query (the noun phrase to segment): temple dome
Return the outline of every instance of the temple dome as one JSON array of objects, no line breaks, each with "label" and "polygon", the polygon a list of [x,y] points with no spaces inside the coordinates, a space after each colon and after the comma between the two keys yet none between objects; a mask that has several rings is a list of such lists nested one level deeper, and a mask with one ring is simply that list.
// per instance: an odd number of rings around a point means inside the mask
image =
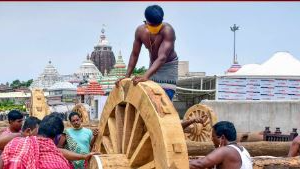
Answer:
[{"label": "temple dome", "polygon": [[47,62],[49,63],[44,69],[43,73],[35,80],[33,82],[30,87],[30,89],[37,88],[43,89],[47,89],[51,87],[55,83],[60,81],[60,76],[57,70],[51,63],[51,61]]},{"label": "temple dome", "polygon": [[89,55],[87,55],[87,59],[85,61],[84,60],[82,64],[75,74],[79,76],[79,77],[87,80],[94,79],[100,79],[102,76],[101,72],[98,69],[90,59]]},{"label": "temple dome", "polygon": [[95,65],[103,75],[106,69],[109,73],[115,64],[116,63],[114,54],[112,50],[112,46],[109,45],[109,42],[106,37],[104,28],[101,30],[102,34],[100,37],[100,39],[99,43],[95,46],[94,45],[94,50],[91,54],[91,59]]}]

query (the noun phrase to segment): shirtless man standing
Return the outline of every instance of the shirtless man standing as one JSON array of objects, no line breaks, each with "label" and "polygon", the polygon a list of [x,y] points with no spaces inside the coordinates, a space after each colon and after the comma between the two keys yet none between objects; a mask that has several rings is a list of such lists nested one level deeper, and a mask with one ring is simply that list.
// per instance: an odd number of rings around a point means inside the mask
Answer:
[{"label": "shirtless man standing", "polygon": [[[165,22],[162,22],[164,14],[163,10],[160,6],[156,5],[152,5],[147,7],[145,11],[145,16],[146,20],[143,25],[138,26],[135,32],[135,36],[133,44],[133,48],[131,53],[127,71],[125,78],[130,78],[131,75],[135,67],[139,57],[141,46],[144,45],[148,49],[150,58],[150,64],[149,68],[143,76],[137,76],[132,79],[135,86],[138,82],[143,82],[149,80],[149,79],[159,83],[166,92],[170,99],[172,100],[175,92],[177,79],[178,79],[178,58],[176,53],[174,49],[175,38],[175,32],[171,25]],[[116,83],[116,87],[118,84],[122,79],[119,79]]]}]

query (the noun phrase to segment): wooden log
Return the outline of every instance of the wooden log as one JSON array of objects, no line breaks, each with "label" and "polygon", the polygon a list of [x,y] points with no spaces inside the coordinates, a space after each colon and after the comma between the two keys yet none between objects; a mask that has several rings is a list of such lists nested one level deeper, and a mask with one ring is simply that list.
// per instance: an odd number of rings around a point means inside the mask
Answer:
[{"label": "wooden log", "polygon": [[253,157],[253,169],[299,169],[300,167],[300,158],[299,156],[297,157],[275,157],[277,158],[271,157]]},{"label": "wooden log", "polygon": [[252,142],[263,141],[263,133],[261,132],[255,132],[251,133],[237,133],[237,140],[240,142]]},{"label": "wooden log", "polygon": [[[291,142],[272,142],[260,141],[258,142],[242,142],[238,144],[242,146],[243,146],[247,149],[251,156],[273,156],[278,157],[283,156],[287,156]],[[204,156],[208,154],[214,150],[214,147],[212,142],[202,142],[204,143],[199,142],[187,141],[188,155],[191,156]]]},{"label": "wooden log", "polygon": [[[282,157],[264,156],[255,156],[257,157],[252,157],[253,165],[253,169],[299,169],[300,167],[300,157]],[[191,160],[196,159],[203,158],[206,156],[189,156],[190,161]]]},{"label": "wooden log", "polygon": [[214,150],[215,148],[212,142],[198,142],[187,140],[186,141],[188,151],[188,155],[191,156],[204,156],[208,154]]}]

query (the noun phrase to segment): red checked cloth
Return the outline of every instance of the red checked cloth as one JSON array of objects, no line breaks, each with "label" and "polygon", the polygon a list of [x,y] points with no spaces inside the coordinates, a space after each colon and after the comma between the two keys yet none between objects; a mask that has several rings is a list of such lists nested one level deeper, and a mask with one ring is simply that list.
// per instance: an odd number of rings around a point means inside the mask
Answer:
[{"label": "red checked cloth", "polygon": [[9,128],[8,126],[6,129],[5,127],[5,129],[1,131],[1,135],[6,135],[12,133]]},{"label": "red checked cloth", "polygon": [[3,169],[71,169],[73,168],[67,160],[63,156],[59,150],[56,147],[52,139],[47,138],[34,136],[29,137],[18,137],[13,139],[10,143],[6,145],[4,150],[1,156],[4,164]]}]

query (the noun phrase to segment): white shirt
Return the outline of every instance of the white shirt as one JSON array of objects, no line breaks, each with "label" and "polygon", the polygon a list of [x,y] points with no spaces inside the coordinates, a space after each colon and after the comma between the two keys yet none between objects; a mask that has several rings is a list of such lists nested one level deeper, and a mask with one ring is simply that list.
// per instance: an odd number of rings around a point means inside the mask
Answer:
[{"label": "white shirt", "polygon": [[242,165],[240,169],[251,169],[253,168],[252,164],[252,160],[249,153],[248,152],[245,148],[241,146],[243,150],[242,151],[237,147],[233,145],[227,145],[231,147],[232,147],[236,150],[237,150],[240,155],[240,156],[242,160]]}]

